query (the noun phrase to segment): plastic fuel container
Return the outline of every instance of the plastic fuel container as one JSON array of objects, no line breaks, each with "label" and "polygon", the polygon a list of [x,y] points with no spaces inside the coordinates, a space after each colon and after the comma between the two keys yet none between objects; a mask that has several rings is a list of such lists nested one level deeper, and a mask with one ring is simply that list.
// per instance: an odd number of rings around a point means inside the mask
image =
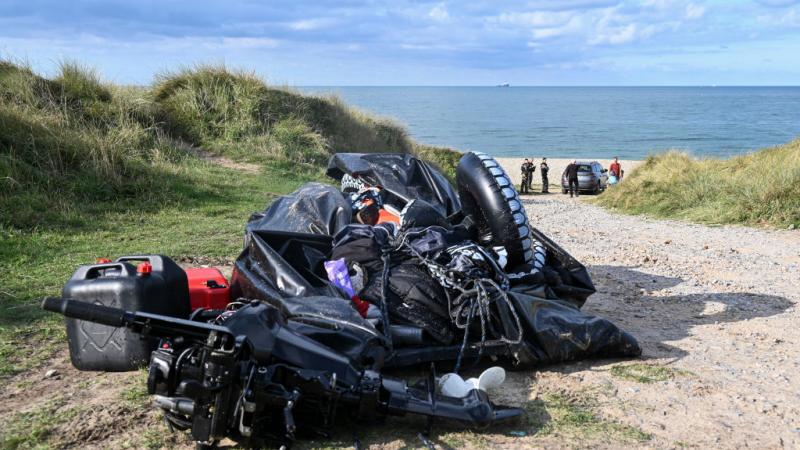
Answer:
[{"label": "plastic fuel container", "polygon": [[229,282],[219,270],[215,268],[186,268],[185,271],[188,278],[190,302],[192,311],[201,308],[219,310],[225,309],[230,300],[230,293]]},{"label": "plastic fuel container", "polygon": [[[139,311],[187,319],[190,313],[188,282],[185,272],[168,257],[160,255],[123,256],[114,262],[80,266],[62,290],[62,297],[132,311]],[[66,324],[71,359],[74,366],[81,370],[120,371],[134,370],[147,364],[152,350],[158,345],[157,339],[145,339],[122,328],[116,328],[69,318]]]}]

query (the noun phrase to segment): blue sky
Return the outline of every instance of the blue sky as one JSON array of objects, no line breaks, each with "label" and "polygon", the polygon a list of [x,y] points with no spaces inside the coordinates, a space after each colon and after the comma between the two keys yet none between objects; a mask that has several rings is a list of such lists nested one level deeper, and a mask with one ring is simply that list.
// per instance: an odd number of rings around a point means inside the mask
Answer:
[{"label": "blue sky", "polygon": [[184,65],[206,62],[253,70],[273,83],[295,85],[488,85],[506,82],[518,85],[800,85],[800,0],[733,1],[666,0],[628,1],[590,0],[558,0],[450,2],[446,1],[271,1],[233,0],[224,2],[151,0],[103,1],[55,0],[0,0],[0,53],[2,57],[30,63],[37,70],[51,74],[59,61],[75,60],[94,67],[109,81],[137,84],[149,83],[155,74]]}]

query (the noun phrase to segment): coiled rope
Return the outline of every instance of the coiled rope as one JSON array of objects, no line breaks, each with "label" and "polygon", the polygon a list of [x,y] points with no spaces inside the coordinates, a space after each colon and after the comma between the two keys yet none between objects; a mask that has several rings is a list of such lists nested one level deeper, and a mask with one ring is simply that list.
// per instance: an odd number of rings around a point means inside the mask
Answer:
[{"label": "coiled rope", "polygon": [[[464,334],[454,370],[455,374],[459,371],[463,355],[469,339],[469,329],[476,315],[480,321],[481,333],[478,357],[480,358],[485,347],[497,343],[518,344],[522,341],[523,335],[521,320],[508,296],[509,279],[493,258],[485,249],[474,243],[455,246],[445,249],[451,256],[462,252],[471,251],[479,254],[502,280],[500,284],[488,277],[462,279],[461,274],[449,270],[443,265],[421,254],[408,243],[409,239],[426,233],[431,227],[423,229],[404,233],[395,247],[395,251],[406,249],[414,256],[423,262],[431,276],[435,278],[445,290],[447,296],[448,313],[453,324],[459,329],[464,330]],[[494,303],[498,308],[507,307],[513,320],[516,331],[514,339],[497,331],[492,323],[490,307]],[[499,337],[491,340],[487,339],[487,334]],[[454,298],[450,294],[450,290],[458,292]],[[384,261],[384,276],[387,265]]]}]

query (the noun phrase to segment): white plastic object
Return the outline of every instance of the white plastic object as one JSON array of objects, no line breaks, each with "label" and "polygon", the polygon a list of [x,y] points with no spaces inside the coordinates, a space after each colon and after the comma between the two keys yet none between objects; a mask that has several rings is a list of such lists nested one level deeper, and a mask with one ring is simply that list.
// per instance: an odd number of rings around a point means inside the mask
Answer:
[{"label": "white plastic object", "polygon": [[506,374],[504,369],[498,366],[494,366],[485,370],[478,378],[470,378],[465,381],[462,377],[455,373],[449,373],[442,376],[439,381],[439,385],[441,393],[447,396],[458,398],[462,398],[468,394],[470,390],[475,389],[486,391],[500,387],[505,380]]},{"label": "white plastic object", "polygon": [[462,377],[455,373],[449,373],[441,376],[439,383],[440,390],[443,395],[456,398],[464,398],[472,388],[472,387],[465,382]]},{"label": "white plastic object", "polygon": [[478,378],[477,388],[486,391],[500,387],[505,380],[506,376],[506,371],[501,367],[496,366],[486,369]]}]

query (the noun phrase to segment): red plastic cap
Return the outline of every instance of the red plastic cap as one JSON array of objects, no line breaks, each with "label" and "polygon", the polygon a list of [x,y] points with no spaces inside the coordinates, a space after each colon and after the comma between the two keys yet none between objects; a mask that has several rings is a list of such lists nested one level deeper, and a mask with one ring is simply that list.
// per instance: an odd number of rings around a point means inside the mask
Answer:
[{"label": "red plastic cap", "polygon": [[366,318],[370,303],[361,299],[357,295],[352,297],[352,301],[355,307],[358,312],[362,317]]},{"label": "red plastic cap", "polygon": [[107,258],[97,258],[96,261],[96,263],[100,264],[104,264],[111,263],[112,261],[111,259]]},{"label": "red plastic cap", "polygon": [[141,262],[137,267],[137,273],[141,275],[148,275],[153,272],[152,271],[152,266],[150,263],[146,262]]}]

